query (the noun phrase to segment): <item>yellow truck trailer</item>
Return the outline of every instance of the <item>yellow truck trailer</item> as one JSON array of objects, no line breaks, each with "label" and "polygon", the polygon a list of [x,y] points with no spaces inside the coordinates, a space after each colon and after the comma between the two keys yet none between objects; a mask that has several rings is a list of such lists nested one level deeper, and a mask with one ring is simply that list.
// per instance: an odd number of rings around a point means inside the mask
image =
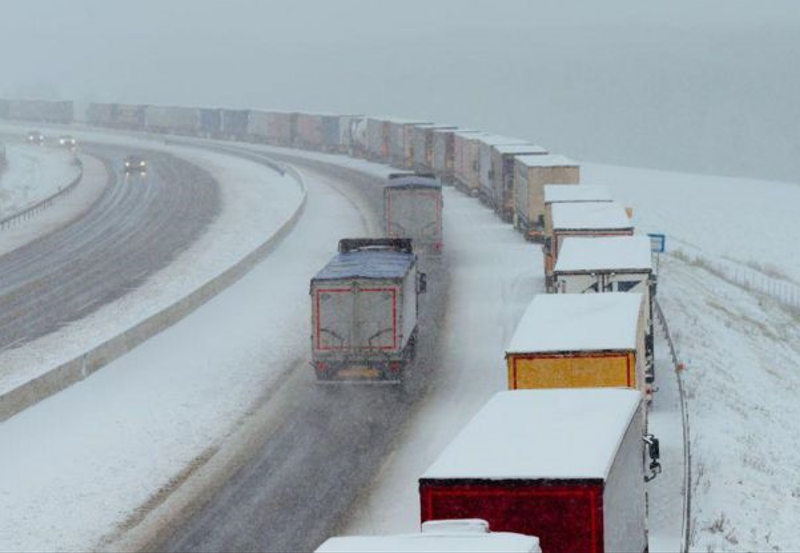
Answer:
[{"label": "yellow truck trailer", "polygon": [[506,360],[509,389],[622,387],[645,391],[645,332],[642,295],[637,293],[607,293],[603,294],[541,294],[536,296],[523,315],[506,352]]}]

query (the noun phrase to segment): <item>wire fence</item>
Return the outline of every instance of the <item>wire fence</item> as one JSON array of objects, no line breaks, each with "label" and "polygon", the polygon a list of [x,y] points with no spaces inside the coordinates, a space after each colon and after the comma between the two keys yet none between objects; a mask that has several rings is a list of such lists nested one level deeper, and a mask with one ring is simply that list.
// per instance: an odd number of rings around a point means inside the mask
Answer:
[{"label": "wire fence", "polygon": [[748,290],[757,292],[769,296],[787,306],[800,310],[800,286],[786,280],[778,276],[771,276],[761,271],[744,267],[739,267],[732,270],[718,269],[726,274],[729,280],[742,287]]},{"label": "wire fence", "polygon": [[657,299],[655,305],[656,316],[664,332],[669,347],[670,353],[678,384],[681,408],[682,424],[682,434],[684,458],[683,495],[683,513],[681,535],[681,553],[688,553],[691,540],[691,510],[692,488],[692,461],[690,439],[690,424],[687,398],[683,378],[684,365],[680,360],[664,313]]},{"label": "wire fence", "polygon": [[67,185],[61,188],[55,193],[31,206],[19,212],[1,220],[0,221],[0,230],[6,230],[17,226],[22,222],[31,218],[40,212],[48,208],[58,199],[69,194],[77,187],[83,176],[83,165],[80,159],[75,156],[73,163],[78,169],[78,175]]}]

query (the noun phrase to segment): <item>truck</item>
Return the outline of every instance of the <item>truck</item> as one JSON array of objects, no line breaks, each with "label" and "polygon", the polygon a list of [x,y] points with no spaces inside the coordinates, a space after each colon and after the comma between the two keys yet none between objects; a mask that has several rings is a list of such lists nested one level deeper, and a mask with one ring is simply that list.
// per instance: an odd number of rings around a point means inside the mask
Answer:
[{"label": "truck", "polygon": [[613,201],[609,202],[577,202],[555,203],[551,207],[552,233],[544,238],[543,254],[545,266],[545,278],[546,286],[549,290],[552,285],[552,272],[558,257],[563,240],[569,236],[595,237],[612,236],[632,236],[634,231],[634,226],[628,215],[628,211],[619,203]]},{"label": "truck", "polygon": [[644,299],[645,353],[645,380],[649,385],[655,381],[654,358],[654,336],[653,319],[657,280],[653,265],[650,239],[645,236],[613,236],[593,238],[566,237],[562,245],[558,260],[553,270],[552,287],[554,292],[574,294],[587,293],[633,292],[642,294]]},{"label": "truck", "polygon": [[[478,197],[484,204],[494,209],[496,205],[495,201],[496,195],[493,190],[492,168],[491,161],[493,147],[503,145],[514,145],[523,146],[529,144],[525,140],[497,135],[488,135],[477,139],[477,179],[476,184]],[[540,148],[530,153],[533,154],[542,154],[543,152]]]},{"label": "truck", "polygon": [[519,322],[505,354],[508,389],[627,387],[645,393],[645,332],[642,295],[637,293],[607,293],[603,294],[540,294],[534,297]]},{"label": "truck", "polygon": [[455,186],[466,193],[477,196],[479,191],[479,179],[478,175],[479,167],[479,163],[478,158],[479,154],[477,141],[482,137],[491,135],[484,132],[460,132],[454,134],[454,174]]},{"label": "truck", "polygon": [[247,137],[248,126],[249,110],[245,109],[231,109],[223,108],[221,111],[221,116],[220,133],[223,138],[235,140],[242,140]]},{"label": "truck", "polygon": [[580,182],[580,166],[563,155],[549,154],[547,155],[522,155],[514,157],[514,173],[513,186],[514,214],[513,219],[514,227],[524,235],[526,239],[541,242],[544,237],[544,184],[576,184]]},{"label": "truck", "polygon": [[345,154],[356,151],[356,130],[363,119],[364,115],[338,115],[338,123],[339,135],[337,151]]},{"label": "truck", "polygon": [[441,182],[431,173],[394,173],[389,175],[389,182],[384,188],[384,221],[385,235],[390,238],[408,238],[412,240],[414,250],[419,253],[437,255],[443,252],[443,226],[442,222],[443,200]]},{"label": "truck", "polygon": [[386,117],[381,117],[371,116],[366,119],[365,139],[366,145],[366,159],[380,163],[388,163],[390,159],[390,132],[389,130],[390,118]]},{"label": "truck", "polygon": [[[646,481],[660,472],[658,439],[645,433],[642,395],[632,390],[603,388],[599,389],[521,390],[498,393],[474,416],[419,479],[421,522],[459,518],[485,519],[494,531],[537,536],[542,550],[551,553],[646,552],[648,548]],[[644,467],[649,453],[649,467]]]},{"label": "truck", "polygon": [[402,169],[407,169],[412,167],[412,160],[411,156],[413,155],[412,136],[413,128],[418,125],[428,125],[432,122],[421,120],[412,120],[393,118],[388,121],[389,139],[389,163],[393,166]]},{"label": "truck", "polygon": [[505,532],[493,532],[486,521],[478,519],[453,520],[423,522],[420,533],[379,536],[351,536],[330,538],[317,549],[316,553],[429,553],[433,552],[446,553],[482,552],[491,553],[541,553],[537,537]]},{"label": "truck", "polygon": [[456,126],[444,124],[435,124],[414,125],[411,129],[410,150],[407,155],[408,163],[408,168],[416,171],[429,172],[433,170],[433,153],[435,132],[442,130],[454,130]]},{"label": "truck", "polygon": [[490,159],[490,167],[488,176],[490,181],[489,203],[504,222],[512,222],[514,210],[513,188],[514,158],[519,155],[546,155],[548,151],[540,146],[529,144],[496,145],[491,148]]},{"label": "truck", "polygon": [[558,184],[544,184],[545,225],[544,229],[545,239],[552,234],[552,204],[563,203],[604,202],[614,201],[607,187],[602,185],[588,185],[566,186]]},{"label": "truck", "polygon": [[200,108],[200,114],[199,135],[206,138],[218,138],[222,136],[222,108]]},{"label": "truck", "polygon": [[474,129],[444,129],[444,130],[434,130],[434,138],[432,168],[434,172],[445,184],[452,185],[456,184],[455,168],[456,152],[456,139],[461,140],[465,135],[478,133],[482,132]]},{"label": "truck", "polygon": [[426,291],[426,276],[417,270],[417,257],[413,252],[411,239],[385,239],[353,238],[340,240],[338,254],[318,273],[312,278],[310,286],[312,331],[311,336],[312,362],[318,381],[344,381],[348,380],[402,382],[406,375],[408,367],[415,359],[418,333],[418,311],[419,295]]}]

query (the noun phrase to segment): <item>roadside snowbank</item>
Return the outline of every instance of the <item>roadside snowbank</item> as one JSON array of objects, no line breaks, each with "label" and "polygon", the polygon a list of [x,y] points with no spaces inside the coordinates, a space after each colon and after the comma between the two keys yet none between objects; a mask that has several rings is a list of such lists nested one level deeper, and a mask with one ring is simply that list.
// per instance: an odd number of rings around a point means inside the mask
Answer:
[{"label": "roadside snowbank", "polygon": [[18,213],[42,200],[54,194],[74,180],[79,175],[79,169],[74,163],[75,155],[67,150],[50,147],[18,144],[6,144],[7,169],[0,174],[0,220]]}]

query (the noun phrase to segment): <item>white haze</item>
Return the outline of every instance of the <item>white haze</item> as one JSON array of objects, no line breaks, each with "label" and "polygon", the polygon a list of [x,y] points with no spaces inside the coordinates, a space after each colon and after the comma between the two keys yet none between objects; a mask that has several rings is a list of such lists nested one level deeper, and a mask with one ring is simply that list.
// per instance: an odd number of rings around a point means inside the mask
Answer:
[{"label": "white haze", "polygon": [[228,1],[150,0],[12,0],[4,2],[0,27],[3,69],[0,75],[0,94],[104,101],[233,106],[407,115],[522,136],[579,158],[623,164],[800,181],[800,6],[795,0],[614,0],[548,1],[382,0]]}]

